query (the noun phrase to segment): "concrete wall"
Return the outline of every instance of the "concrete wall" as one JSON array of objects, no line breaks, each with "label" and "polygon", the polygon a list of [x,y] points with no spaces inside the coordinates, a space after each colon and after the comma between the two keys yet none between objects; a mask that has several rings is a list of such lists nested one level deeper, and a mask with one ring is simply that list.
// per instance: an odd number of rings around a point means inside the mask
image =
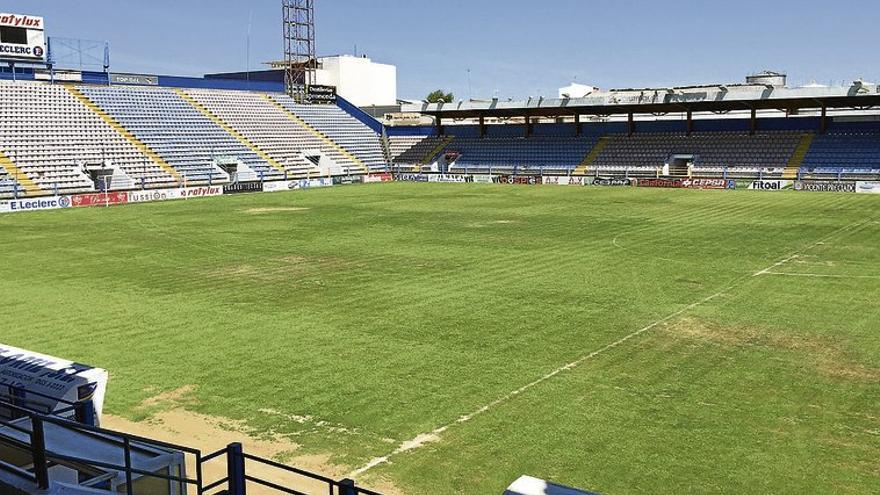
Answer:
[{"label": "concrete wall", "polygon": [[393,105],[397,104],[397,71],[396,66],[376,63],[368,58],[349,56],[321,58],[323,68],[316,72],[317,84],[337,87],[337,93],[356,106],[361,107]]}]

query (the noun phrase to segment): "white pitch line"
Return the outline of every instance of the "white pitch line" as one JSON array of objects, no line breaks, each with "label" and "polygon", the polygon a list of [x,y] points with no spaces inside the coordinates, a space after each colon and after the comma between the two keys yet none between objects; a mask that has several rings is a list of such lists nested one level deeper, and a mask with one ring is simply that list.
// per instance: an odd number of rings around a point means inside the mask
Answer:
[{"label": "white pitch line", "polygon": [[821,278],[829,278],[852,279],[880,279],[880,276],[868,275],[852,275],[830,274],[799,273],[791,273],[767,271],[761,275],[781,276],[796,277]]},{"label": "white pitch line", "polygon": [[689,311],[705,304],[723,295],[744,282],[767,272],[832,239],[850,229],[857,228],[869,222],[869,220],[852,224],[842,228],[806,247],[802,248],[769,267],[752,274],[747,274],[734,279],[728,286],[713,294],[688,305],[658,320],[572,362],[560,367],[525,385],[471,412],[460,417],[454,421],[426,433],[422,433],[407,441],[402,442],[397,448],[387,455],[374,458],[363,466],[350,473],[349,477],[357,477],[378,466],[388,463],[393,456],[421,448],[425,445],[439,441],[441,434],[456,425],[465,423],[491,410],[562,373],[576,368],[584,363],[637,337]]},{"label": "white pitch line", "polygon": [[771,272],[773,269],[781,267],[786,264],[796,259],[800,256],[800,253],[796,253],[796,254],[784,259],[765,269],[757,272],[752,276],[758,277],[757,276],[765,275]]}]

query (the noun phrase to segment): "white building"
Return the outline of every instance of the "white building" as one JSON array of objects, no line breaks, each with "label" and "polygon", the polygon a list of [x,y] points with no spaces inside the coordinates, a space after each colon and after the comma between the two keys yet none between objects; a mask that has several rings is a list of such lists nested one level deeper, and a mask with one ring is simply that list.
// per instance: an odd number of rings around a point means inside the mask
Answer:
[{"label": "white building", "polygon": [[598,91],[598,88],[586,85],[576,83],[572,83],[570,86],[561,88],[559,90],[559,98],[581,98],[585,97],[591,93]]},{"label": "white building", "polygon": [[345,55],[319,58],[319,68],[316,73],[316,84],[321,85],[336,86],[338,94],[358,107],[383,106],[392,106],[397,104],[397,66],[375,63],[370,58]]}]

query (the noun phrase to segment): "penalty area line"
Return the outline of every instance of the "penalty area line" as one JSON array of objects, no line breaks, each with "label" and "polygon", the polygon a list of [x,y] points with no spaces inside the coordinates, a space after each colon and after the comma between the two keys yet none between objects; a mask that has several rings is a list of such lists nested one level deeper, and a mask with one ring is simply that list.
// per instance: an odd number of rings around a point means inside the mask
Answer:
[{"label": "penalty area line", "polygon": [[529,390],[542,384],[567,371],[573,370],[581,365],[642,335],[665,323],[726,294],[746,281],[765,274],[810,250],[831,240],[840,235],[869,223],[871,219],[848,225],[805,247],[801,248],[764,269],[738,277],[725,287],[717,292],[685,306],[619,339],[556,369],[525,385],[498,398],[479,408],[429,432],[422,433],[400,444],[391,452],[383,456],[373,458],[363,466],[351,472],[349,476],[354,477],[360,476],[376,467],[390,462],[391,458],[407,452],[416,450],[426,445],[440,441],[440,436],[452,427],[469,422],[475,418],[492,410]]}]

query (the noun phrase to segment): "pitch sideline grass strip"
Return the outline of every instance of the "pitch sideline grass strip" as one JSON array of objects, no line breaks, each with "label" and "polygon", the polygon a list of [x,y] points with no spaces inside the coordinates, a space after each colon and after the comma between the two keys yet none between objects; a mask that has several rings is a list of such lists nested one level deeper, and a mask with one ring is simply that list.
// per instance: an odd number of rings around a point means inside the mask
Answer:
[{"label": "pitch sideline grass strip", "polygon": [[571,370],[608,351],[612,350],[669,321],[711,301],[734,289],[747,280],[764,274],[774,267],[780,266],[795,257],[851,231],[855,231],[873,221],[869,219],[849,224],[783,258],[769,267],[753,273],[739,276],[728,285],[715,293],[688,305],[658,320],[576,360],[558,368],[547,374],[471,412],[462,416],[455,421],[439,427],[430,432],[422,433],[409,440],[402,442],[397,448],[387,455],[375,458],[356,470],[352,471],[351,476],[360,476],[377,467],[390,461],[392,457],[420,448],[439,439],[440,435],[456,425],[466,423],[479,416],[489,412],[499,406],[567,371]]}]

